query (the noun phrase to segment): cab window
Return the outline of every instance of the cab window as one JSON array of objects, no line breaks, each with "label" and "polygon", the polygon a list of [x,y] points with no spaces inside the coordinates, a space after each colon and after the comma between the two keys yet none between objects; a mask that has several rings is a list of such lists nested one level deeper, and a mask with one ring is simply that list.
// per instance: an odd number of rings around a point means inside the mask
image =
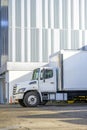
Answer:
[{"label": "cab window", "polygon": [[44,76],[46,80],[47,79],[54,77],[53,76],[53,70],[47,70],[46,68]]},{"label": "cab window", "polygon": [[53,77],[53,70],[49,69],[51,70],[46,69],[45,71],[44,69],[42,70],[41,71],[40,79],[42,80],[44,79],[48,79]]},{"label": "cab window", "polygon": [[39,76],[39,73],[40,69],[35,69],[33,73],[32,80],[38,80]]}]

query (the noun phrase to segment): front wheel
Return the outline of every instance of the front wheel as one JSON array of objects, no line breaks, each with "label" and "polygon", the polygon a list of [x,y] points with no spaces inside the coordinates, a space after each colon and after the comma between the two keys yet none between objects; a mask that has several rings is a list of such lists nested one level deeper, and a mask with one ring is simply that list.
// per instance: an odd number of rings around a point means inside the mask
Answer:
[{"label": "front wheel", "polygon": [[40,104],[40,98],[38,93],[36,92],[30,92],[26,93],[26,95],[24,97],[24,102],[27,107],[35,107]]}]

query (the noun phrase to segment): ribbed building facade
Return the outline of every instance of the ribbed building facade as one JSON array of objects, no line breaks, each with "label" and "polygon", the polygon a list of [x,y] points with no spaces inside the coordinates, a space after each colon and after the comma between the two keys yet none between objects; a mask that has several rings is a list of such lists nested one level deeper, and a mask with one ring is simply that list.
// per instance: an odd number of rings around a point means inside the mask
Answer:
[{"label": "ribbed building facade", "polygon": [[61,49],[77,49],[87,44],[87,0],[9,0],[8,6],[9,10],[9,30],[9,42],[8,40],[9,46],[8,53],[9,61],[31,62],[34,61],[35,62],[43,61],[47,61],[50,54],[55,52]]},{"label": "ribbed building facade", "polygon": [[[41,62],[48,62],[48,59],[49,55],[62,49],[74,49],[85,48],[83,47],[87,45],[87,0],[0,0],[0,49],[1,63],[1,67],[0,74],[4,76],[0,78],[1,82],[2,82],[2,78],[4,83],[0,83],[1,89],[0,87],[1,92],[0,96],[2,95],[8,100],[7,98],[11,99],[10,98],[9,95],[9,91],[12,90],[12,87],[15,82],[17,77],[12,78],[14,72],[12,71],[17,70],[17,74],[15,71],[15,75],[19,75],[20,78],[23,74],[23,73],[20,75],[20,71],[22,71],[19,66],[15,68],[15,64],[13,63],[21,63],[20,67],[22,63]],[[3,70],[3,65],[5,61],[11,63],[11,66],[6,68],[11,68],[4,71]],[[4,84],[4,89],[3,89],[3,85],[1,85]],[[12,65],[14,65],[13,69]],[[2,94],[2,90],[3,90],[3,94]],[[6,93],[6,97],[5,97],[5,93]],[[24,69],[26,69],[25,66]],[[10,94],[11,96],[11,91]]]}]

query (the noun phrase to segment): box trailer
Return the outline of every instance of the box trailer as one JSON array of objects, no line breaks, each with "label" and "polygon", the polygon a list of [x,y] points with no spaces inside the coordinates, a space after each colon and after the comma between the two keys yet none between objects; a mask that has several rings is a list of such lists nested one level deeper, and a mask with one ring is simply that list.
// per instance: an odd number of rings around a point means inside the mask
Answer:
[{"label": "box trailer", "polygon": [[44,67],[38,68],[33,71],[32,80],[30,81],[25,82],[21,83],[15,85],[13,90],[14,98],[14,99],[19,101],[20,105],[29,107],[32,106],[36,106],[41,104],[45,104],[44,105],[49,101],[62,101],[75,100],[79,100],[83,97],[85,101],[87,98],[87,59],[86,61],[87,55],[87,51],[75,50],[62,50],[54,54],[49,57],[49,63],[47,67]]}]

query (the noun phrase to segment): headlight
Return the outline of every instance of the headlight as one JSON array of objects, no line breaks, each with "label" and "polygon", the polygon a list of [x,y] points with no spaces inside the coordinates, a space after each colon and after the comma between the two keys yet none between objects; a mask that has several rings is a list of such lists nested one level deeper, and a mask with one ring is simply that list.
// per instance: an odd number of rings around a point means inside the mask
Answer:
[{"label": "headlight", "polygon": [[24,92],[26,88],[22,88],[18,90],[18,93],[20,93]]}]

